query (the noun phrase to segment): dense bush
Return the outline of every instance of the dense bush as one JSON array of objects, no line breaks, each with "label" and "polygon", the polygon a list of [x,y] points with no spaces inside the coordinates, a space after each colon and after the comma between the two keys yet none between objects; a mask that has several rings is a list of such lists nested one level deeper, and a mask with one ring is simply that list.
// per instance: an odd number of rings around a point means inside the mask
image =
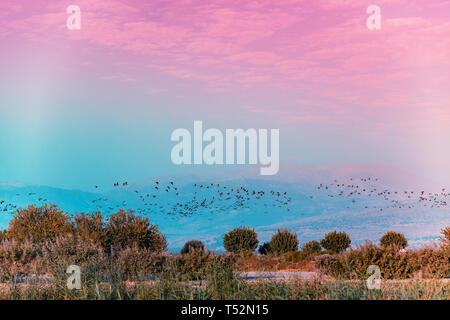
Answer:
[{"label": "dense bush", "polygon": [[325,237],[320,241],[320,245],[325,249],[332,251],[330,252],[338,253],[345,250],[349,247],[351,243],[351,239],[350,238],[345,232],[340,232],[334,231],[325,235]]},{"label": "dense bush", "polygon": [[181,274],[183,278],[191,280],[196,280],[201,279],[205,276],[208,266],[215,257],[211,252],[207,251],[196,250],[192,250],[189,252],[175,257],[175,262],[177,270]]},{"label": "dense bush", "polygon": [[444,247],[425,247],[412,251],[411,249],[408,259],[409,263],[414,267],[414,270],[420,270],[423,276],[427,278],[442,278],[450,274],[450,247]]},{"label": "dense bush", "polygon": [[269,242],[264,242],[263,244],[259,246],[258,251],[258,253],[262,255],[266,255],[270,253],[271,252],[270,247],[270,246]]},{"label": "dense bush", "polygon": [[108,262],[102,247],[91,241],[82,242],[78,241],[75,236],[69,235],[64,237],[59,237],[54,241],[49,241],[42,245],[42,255],[43,265],[46,271],[54,277],[56,281],[64,283],[67,279],[66,271],[68,266],[73,265],[79,266],[82,271],[82,281],[100,281],[101,275],[105,272]]},{"label": "dense bush", "polygon": [[[233,299],[239,299],[240,297],[236,293],[242,290],[238,277],[235,273],[234,270],[235,261],[233,256],[218,255],[208,264],[206,272],[206,287],[205,294],[208,299],[216,300]],[[230,295],[230,292],[235,292],[234,294]]]},{"label": "dense bush", "polygon": [[409,250],[402,252],[397,246],[380,247],[373,243],[369,242],[349,251],[336,255],[324,255],[316,257],[316,267],[323,272],[340,279],[368,279],[367,268],[371,265],[375,265],[379,267],[383,279],[404,279],[414,277],[417,273],[421,272],[424,277],[437,278],[443,277],[450,272],[449,253],[445,248],[424,248],[417,250]]},{"label": "dense bush", "polygon": [[11,280],[15,278],[32,274],[39,274],[41,270],[41,247],[28,239],[20,241],[14,240],[5,240],[0,243],[0,281]]},{"label": "dense bush", "polygon": [[315,257],[314,259],[316,267],[319,270],[325,274],[331,275],[337,277],[341,274],[343,273],[342,267],[341,266],[338,262],[338,258],[334,255],[330,254],[323,254]]},{"label": "dense bush", "polygon": [[302,247],[302,251],[308,254],[310,254],[319,253],[321,250],[321,246],[319,242],[315,240],[313,240],[305,243]]},{"label": "dense bush", "polygon": [[411,264],[408,263],[408,254],[406,253],[399,252],[398,247],[394,246],[383,247],[381,248],[372,243],[368,243],[364,245],[359,246],[354,250],[352,250],[339,256],[339,260],[345,272],[342,276],[345,278],[356,279],[365,279],[370,275],[367,275],[367,268],[371,265],[379,266],[383,279],[403,279],[408,277],[414,270]]},{"label": "dense bush", "polygon": [[133,211],[126,211],[120,210],[120,211],[110,216],[109,222],[106,227],[107,241],[108,247],[117,245],[123,247],[137,245],[142,248],[147,248],[155,252],[164,252],[167,246],[165,235],[160,233],[158,225],[152,225],[147,217],[138,216],[133,214]]},{"label": "dense bush", "polygon": [[28,208],[22,209],[18,209],[14,214],[13,218],[10,222],[6,234],[8,239],[22,240],[29,238],[38,243],[42,243],[43,241],[52,240],[59,236],[64,236],[73,231],[73,227],[69,215],[53,205],[48,205],[46,204],[38,208],[31,204]]},{"label": "dense bush", "polygon": [[[151,225],[148,219],[122,210],[111,216],[109,222],[105,222],[100,212],[76,215],[72,221],[68,215],[54,206],[45,205],[37,208],[33,206],[17,210],[6,232],[0,232],[0,281],[9,281],[19,277],[39,278],[39,275],[51,275],[59,287],[64,287],[68,276],[65,269],[73,263],[81,268],[83,285],[87,283],[98,283],[106,276],[111,284],[127,280],[138,280],[150,275],[168,276],[167,281],[171,281],[170,277],[186,280],[213,279],[204,293],[211,289],[210,285],[214,286],[214,297],[221,298],[222,288],[236,285],[232,270],[281,270],[288,268],[312,267],[310,261],[314,258],[316,267],[322,272],[340,279],[365,279],[369,276],[366,272],[369,265],[378,265],[384,279],[401,279],[418,277],[441,278],[450,273],[450,227],[443,229],[442,244],[413,250],[398,250],[407,246],[407,242],[403,235],[390,231],[380,239],[380,245],[368,243],[346,251],[352,240],[343,232],[330,232],[321,242],[311,241],[304,244],[301,251],[297,251],[298,242],[296,233],[286,230],[277,230],[270,242],[262,244],[258,250],[262,255],[272,252],[283,255],[258,256],[251,252],[258,246],[257,235],[253,229],[240,227],[228,232],[224,237],[224,245],[228,252],[240,253],[237,255],[218,255],[207,251],[202,241],[194,240],[186,242],[180,255],[173,256],[161,253],[166,249],[166,241],[156,225]],[[164,273],[168,267],[172,273]],[[96,295],[95,290],[88,294]],[[321,251],[321,245],[327,250]]]},{"label": "dense bush", "polygon": [[307,252],[301,251],[289,251],[291,252],[287,252],[285,256],[287,262],[298,262],[305,261],[309,260],[311,256]]},{"label": "dense bush", "polygon": [[[189,280],[205,280],[209,272],[218,272],[214,268],[218,266],[223,266],[234,267],[237,257],[236,255],[230,254],[232,255],[214,254],[213,252],[205,250],[192,250],[187,253],[174,256],[167,256],[160,276],[163,281],[166,280],[172,281],[176,279],[184,281]],[[166,277],[170,277],[170,279],[163,279]]]},{"label": "dense bush", "polygon": [[197,250],[204,251],[205,249],[205,247],[202,241],[196,240],[191,240],[186,242],[180,252],[181,254],[185,254],[188,253],[193,250]]},{"label": "dense bush", "polygon": [[292,251],[297,251],[299,243],[297,238],[297,234],[294,232],[286,229],[282,230],[278,229],[276,233],[272,237],[269,244],[270,248],[273,253],[280,254]]},{"label": "dense bush", "polygon": [[120,248],[114,248],[111,254],[111,260],[121,275],[123,279],[132,280],[141,280],[147,277],[161,272],[167,259],[165,255],[158,253],[156,253],[147,248],[141,248],[134,244],[132,247]]},{"label": "dense bush", "polygon": [[[386,258],[387,258],[392,250],[390,248],[386,251],[372,243],[368,243],[363,246],[360,246],[353,250],[337,255],[323,255],[316,257],[316,267],[323,272],[339,279],[365,279],[367,268],[371,265],[376,265],[381,268],[386,267],[388,262]],[[403,262],[400,262],[396,259],[389,262],[395,265],[401,266]],[[405,272],[399,269],[397,271],[401,274]]]},{"label": "dense bush", "polygon": [[225,234],[223,240],[226,251],[232,253],[243,253],[254,250],[257,248],[259,241],[258,241],[256,232],[252,229],[244,227],[238,227]]},{"label": "dense bush", "polygon": [[107,238],[107,232],[105,228],[105,223],[102,215],[99,211],[89,214],[81,213],[76,215],[74,218],[75,230],[76,235],[81,241],[86,242],[92,241],[99,245],[105,245]]},{"label": "dense bush", "polygon": [[380,239],[380,244],[382,247],[395,246],[402,248],[406,248],[408,244],[407,240],[403,234],[397,232],[391,231],[389,231],[383,235]]}]

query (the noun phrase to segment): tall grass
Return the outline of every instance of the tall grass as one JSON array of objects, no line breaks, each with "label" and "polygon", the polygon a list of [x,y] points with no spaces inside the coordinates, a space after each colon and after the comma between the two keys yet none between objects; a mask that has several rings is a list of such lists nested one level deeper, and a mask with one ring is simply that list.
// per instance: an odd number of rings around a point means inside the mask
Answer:
[{"label": "tall grass", "polygon": [[296,279],[284,282],[259,280],[253,281],[244,280],[237,277],[230,266],[222,262],[215,262],[206,272],[206,278],[198,281],[185,281],[174,263],[166,266],[156,281],[139,281],[130,283],[125,281],[116,270],[109,270],[108,277],[110,281],[84,281],[81,290],[70,290],[61,282],[26,284],[16,285],[0,290],[0,299],[53,300],[70,300],[74,299],[101,300],[125,300],[129,299],[138,300],[158,299],[173,300],[208,300],[212,299],[273,300],[378,300],[440,299],[445,300],[450,299],[450,282],[446,280],[418,280],[384,281],[380,290],[368,290],[365,281],[358,280],[348,281],[302,280]]},{"label": "tall grass", "polygon": [[[368,290],[365,280],[306,280],[294,279],[286,281],[264,280],[246,280],[239,278],[235,271],[235,261],[225,256],[208,254],[201,272],[192,268],[191,262],[184,266],[185,260],[180,261],[180,256],[165,256],[156,274],[156,280],[150,280],[135,276],[134,270],[129,275],[124,271],[122,263],[113,263],[117,259],[103,261],[101,266],[95,263],[85,263],[82,273],[82,285],[80,290],[68,290],[66,283],[68,276],[61,264],[55,263],[51,282],[38,279],[31,283],[4,283],[0,288],[0,299],[29,300],[147,300],[213,300],[218,299],[263,300],[308,300],[327,299],[338,300],[359,299],[368,300],[393,299],[412,300],[425,299],[450,299],[450,280],[441,279],[421,280],[391,280],[382,282],[381,290]],[[63,251],[59,250],[61,261],[65,261]],[[190,259],[197,259],[198,255],[192,255]],[[128,250],[125,256],[130,254],[129,250],[139,250],[135,248]],[[182,259],[189,259],[185,253]],[[55,244],[61,243],[58,239]]]}]

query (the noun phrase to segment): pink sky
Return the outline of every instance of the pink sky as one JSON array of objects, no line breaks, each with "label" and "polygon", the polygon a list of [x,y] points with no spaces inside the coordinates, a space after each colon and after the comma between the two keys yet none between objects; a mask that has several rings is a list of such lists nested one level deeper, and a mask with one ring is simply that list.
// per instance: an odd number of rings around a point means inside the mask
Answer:
[{"label": "pink sky", "polygon": [[[402,114],[407,110],[426,109],[438,117],[448,117],[450,98],[450,40],[450,1],[437,0],[425,1],[381,0],[375,1],[292,1],[197,1],[107,1],[89,0],[48,2],[44,1],[2,1],[0,9],[0,35],[19,37],[51,46],[65,46],[67,39],[80,39],[78,46],[87,51],[82,66],[104,78],[128,82],[141,80],[130,76],[135,68],[132,59],[138,54],[137,64],[143,71],[139,76],[143,77],[148,72],[158,72],[177,79],[194,81],[208,90],[232,90],[237,86],[298,91],[298,104],[305,104],[354,117],[363,115],[358,111],[365,109],[395,108]],[[66,31],[66,4],[77,4],[82,10],[82,29],[78,31]],[[382,30],[372,32],[366,28],[365,22],[368,16],[365,11],[368,4],[378,4],[382,11]],[[97,69],[97,63],[106,56],[112,56],[114,67],[111,71]],[[346,105],[346,112],[340,108],[342,104]],[[336,104],[340,111],[333,110]],[[296,115],[301,119],[303,112]]]},{"label": "pink sky", "polygon": [[[289,125],[310,125],[352,131],[379,143],[388,142],[395,136],[409,144],[408,150],[413,150],[415,142],[424,163],[450,171],[449,130],[450,118],[450,1],[446,0],[340,0],[216,1],[147,1],[89,0],[55,1],[34,0],[30,1],[4,0],[0,3],[0,42],[5,59],[19,61],[13,48],[19,43],[27,43],[40,48],[39,52],[66,55],[45,63],[59,66],[68,72],[77,70],[95,77],[99,82],[112,81],[147,94],[170,91],[175,86],[187,84],[210,96],[245,92],[250,98],[232,107],[248,116],[255,115]],[[82,15],[82,26],[80,31],[69,31],[66,27],[66,7],[71,4],[79,5]],[[367,5],[380,5],[382,17],[381,30],[367,30]],[[271,107],[261,105],[250,97],[258,92],[285,99],[290,102]],[[147,81],[158,77],[161,81]]]}]

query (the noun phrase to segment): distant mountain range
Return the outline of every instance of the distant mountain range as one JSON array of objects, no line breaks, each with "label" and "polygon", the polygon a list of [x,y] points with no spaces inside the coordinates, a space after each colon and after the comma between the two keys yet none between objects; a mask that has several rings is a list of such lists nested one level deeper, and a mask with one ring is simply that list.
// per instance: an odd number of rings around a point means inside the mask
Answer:
[{"label": "distant mountain range", "polygon": [[377,165],[353,165],[336,167],[326,166],[301,166],[283,163],[277,176],[260,176],[257,166],[241,171],[211,174],[195,174],[159,177],[119,186],[100,186],[93,192],[55,188],[46,186],[0,185],[0,226],[5,229],[14,209],[32,204],[54,203],[70,213],[91,211],[99,209],[106,217],[120,208],[133,209],[136,213],[148,216],[153,223],[157,223],[168,239],[170,249],[178,250],[186,240],[197,239],[202,240],[212,249],[223,250],[222,238],[224,233],[239,225],[252,226],[257,231],[261,242],[269,240],[271,235],[278,228],[287,228],[297,231],[301,243],[313,239],[318,240],[327,232],[337,229],[349,233],[354,244],[362,243],[366,240],[377,241],[384,232],[392,230],[404,233],[413,247],[438,238],[441,229],[450,225],[450,208],[446,202],[450,197],[444,187],[436,183],[392,167]]}]

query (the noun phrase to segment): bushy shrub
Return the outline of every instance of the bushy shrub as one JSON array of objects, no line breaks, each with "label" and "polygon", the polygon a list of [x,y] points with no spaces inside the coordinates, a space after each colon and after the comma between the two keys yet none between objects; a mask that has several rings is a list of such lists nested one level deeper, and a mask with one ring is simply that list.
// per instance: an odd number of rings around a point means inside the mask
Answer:
[{"label": "bushy shrub", "polygon": [[374,244],[369,242],[362,246],[358,246],[355,250],[351,250],[340,254],[326,254],[315,257],[316,266],[319,270],[327,274],[340,279],[364,279],[367,268],[371,265],[377,265],[381,268],[380,263],[382,260],[383,250]]},{"label": "bushy shrub", "polygon": [[450,274],[450,246],[436,247],[429,247],[423,247],[414,251],[410,250],[410,253],[408,258],[409,263],[411,264],[415,271],[420,270],[423,277],[430,278],[442,278]]},{"label": "bushy shrub", "polygon": [[308,260],[310,258],[310,254],[306,253],[308,252],[300,251],[289,251],[291,252],[287,252],[285,256],[287,262],[299,262]]},{"label": "bushy shrub", "polygon": [[42,271],[41,264],[41,247],[28,239],[20,241],[14,240],[4,240],[0,245],[0,281],[13,280],[11,279],[15,278],[32,274],[38,274]]},{"label": "bushy shrub", "polygon": [[382,247],[395,246],[402,248],[406,248],[408,244],[407,240],[403,234],[397,232],[391,231],[389,231],[383,235],[380,239],[380,244]]},{"label": "bushy shrub", "polygon": [[240,299],[234,294],[229,293],[240,291],[241,283],[234,271],[235,261],[233,256],[219,255],[209,262],[206,272],[206,285],[205,296],[209,299],[213,300],[236,299]]},{"label": "bushy shrub", "polygon": [[297,234],[295,232],[284,229],[285,230],[278,229],[276,233],[272,237],[269,244],[270,248],[273,253],[280,254],[285,253],[291,251],[297,251],[299,243],[297,238]]},{"label": "bushy shrub", "polygon": [[54,205],[48,205],[46,204],[38,208],[31,204],[28,208],[22,209],[18,209],[14,214],[13,218],[10,222],[7,231],[7,239],[23,240],[29,238],[38,243],[54,239],[59,236],[63,236],[73,231],[70,216],[59,209]]},{"label": "bushy shrub", "polygon": [[257,248],[259,241],[258,241],[256,232],[252,229],[240,226],[234,229],[225,234],[223,240],[226,251],[232,253],[242,253],[255,250]]},{"label": "bushy shrub", "polygon": [[444,276],[450,272],[449,253],[445,248],[425,248],[414,250],[400,251],[397,246],[380,247],[371,242],[355,247],[355,249],[336,255],[323,255],[316,258],[316,267],[320,270],[334,277],[342,279],[366,279],[370,276],[367,272],[367,268],[371,265],[375,265],[379,267],[383,279],[404,279],[412,277],[419,272],[422,272],[425,277],[439,278]]},{"label": "bushy shrub", "polygon": [[147,248],[141,248],[134,244],[132,247],[120,248],[113,248],[110,258],[112,263],[113,263],[121,275],[123,279],[132,280],[141,280],[144,278],[161,272],[167,259],[165,255],[154,252]]},{"label": "bushy shrub", "polygon": [[191,240],[186,242],[180,252],[181,254],[185,254],[188,253],[193,250],[197,250],[204,251],[205,249],[205,247],[202,241],[196,240]]},{"label": "bushy shrub", "polygon": [[198,280],[204,278],[207,270],[208,266],[215,257],[211,252],[207,251],[195,250],[191,250],[190,252],[180,255],[176,256],[175,259],[176,267],[178,271],[184,279],[193,280]]},{"label": "bushy shrub", "polygon": [[263,255],[267,255],[271,252],[270,247],[270,246],[269,242],[264,242],[263,244],[259,246],[258,251],[259,254]]},{"label": "bushy shrub", "polygon": [[101,213],[99,211],[89,214],[82,213],[78,214],[74,217],[75,230],[75,234],[82,242],[86,242],[92,241],[99,245],[105,245],[107,238],[107,231],[105,228],[105,224],[104,219]]},{"label": "bushy shrub", "polygon": [[164,252],[167,246],[165,235],[160,233],[158,225],[154,225],[150,224],[149,219],[145,217],[134,215],[132,210],[128,211],[121,210],[115,214],[112,214],[106,227],[107,237],[107,243],[108,247],[115,246],[125,247],[130,246],[137,245],[142,248],[147,248],[155,252]]},{"label": "bushy shrub", "polygon": [[97,282],[101,280],[101,277],[107,266],[107,258],[102,247],[96,244],[92,241],[80,242],[72,235],[62,237],[58,237],[53,241],[48,241],[42,245],[42,253],[43,265],[46,271],[52,275],[57,282],[65,283],[67,279],[66,269],[71,265],[77,265],[81,269],[82,282]]},{"label": "bushy shrub", "polygon": [[320,241],[320,245],[325,249],[332,251],[330,252],[338,253],[345,250],[349,247],[351,243],[351,239],[350,238],[345,232],[340,232],[334,231],[325,235],[325,237]]},{"label": "bushy shrub", "polygon": [[305,243],[302,247],[302,251],[308,254],[312,254],[321,252],[321,246],[319,242],[315,240],[313,240]]},{"label": "bushy shrub", "polygon": [[316,268],[325,274],[327,274],[335,276],[340,275],[342,272],[342,268],[336,256],[335,255],[327,254],[321,254],[323,255],[319,255],[314,258]]}]

